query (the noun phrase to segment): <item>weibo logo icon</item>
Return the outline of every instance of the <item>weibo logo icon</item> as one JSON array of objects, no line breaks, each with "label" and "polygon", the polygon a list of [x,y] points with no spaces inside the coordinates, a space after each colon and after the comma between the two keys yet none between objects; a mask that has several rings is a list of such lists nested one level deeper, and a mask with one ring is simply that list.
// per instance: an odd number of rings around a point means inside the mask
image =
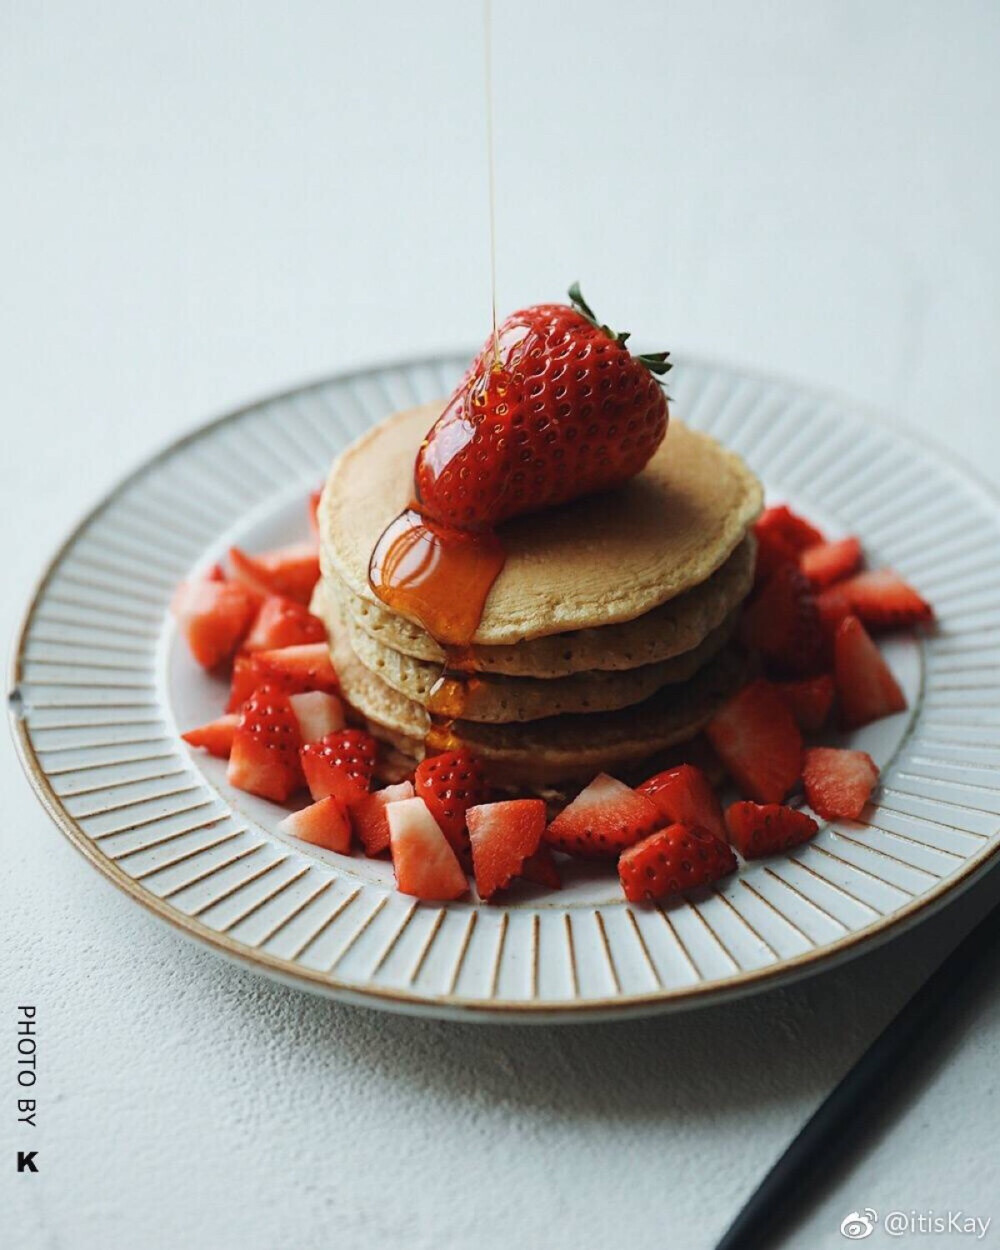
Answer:
[{"label": "weibo logo icon", "polygon": [[862,1211],[852,1211],[841,1221],[840,1230],[843,1237],[850,1240],[862,1240],[871,1235],[878,1219],[877,1212],[871,1208],[866,1208]]}]

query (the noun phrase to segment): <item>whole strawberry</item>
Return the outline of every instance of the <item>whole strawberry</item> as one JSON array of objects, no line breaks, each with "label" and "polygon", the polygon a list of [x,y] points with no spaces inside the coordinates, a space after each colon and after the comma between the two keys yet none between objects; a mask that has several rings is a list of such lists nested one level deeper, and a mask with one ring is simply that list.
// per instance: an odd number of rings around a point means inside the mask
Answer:
[{"label": "whole strawberry", "polygon": [[575,283],[568,291],[572,306],[555,304],[533,306],[508,316],[476,359],[422,445],[415,465],[416,500],[425,518],[466,530],[492,526],[510,517],[559,504],[582,495],[617,487],[641,471],[665,436],[668,418],[667,400],[656,378],[669,370],[666,351],[635,357],[626,348],[627,333],[616,333],[597,321]]}]

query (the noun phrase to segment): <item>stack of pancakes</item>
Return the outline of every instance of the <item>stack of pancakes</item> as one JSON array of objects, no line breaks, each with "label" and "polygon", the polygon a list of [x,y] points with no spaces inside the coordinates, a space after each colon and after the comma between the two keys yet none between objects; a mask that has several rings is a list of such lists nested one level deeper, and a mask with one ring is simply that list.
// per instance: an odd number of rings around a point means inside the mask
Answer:
[{"label": "stack of pancakes", "polygon": [[[449,726],[452,734],[482,758],[492,784],[501,788],[554,793],[605,770],[628,779],[659,753],[694,736],[744,677],[744,662],[732,639],[742,603],[752,586],[755,549],[750,527],[762,508],[762,487],[740,458],[673,418],[667,436],[645,470],[623,488],[506,522],[499,531],[508,559],[490,593],[471,647],[464,652],[459,718]],[[334,462],[319,509],[322,575],[311,608],[325,623],[344,696],[384,747],[379,771],[387,781],[404,775],[424,756],[434,689],[448,668],[448,654],[420,624],[395,612],[377,598],[367,581],[370,556],[383,529],[412,501],[414,457],[443,405],[438,402],[394,415],[361,437]]]}]

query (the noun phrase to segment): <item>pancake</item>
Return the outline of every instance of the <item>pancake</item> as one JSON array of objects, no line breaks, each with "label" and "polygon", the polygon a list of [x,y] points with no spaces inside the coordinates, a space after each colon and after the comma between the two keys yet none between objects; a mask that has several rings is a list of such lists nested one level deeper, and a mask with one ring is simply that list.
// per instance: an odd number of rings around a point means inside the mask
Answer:
[{"label": "pancake", "polygon": [[[601,770],[626,775],[658,752],[692,737],[746,677],[746,662],[735,648],[727,646],[687,682],[665,688],[649,699],[625,709],[603,714],[560,715],[516,725],[455,721],[454,733],[481,759],[492,784],[502,788],[522,788],[541,793],[569,782],[588,781]],[[429,717],[424,708],[387,684],[360,661],[351,647],[347,629],[334,627],[331,637],[331,652],[345,699],[364,720],[370,731],[388,747],[392,773],[380,768],[381,776],[398,775],[401,754],[414,761],[422,760]]]},{"label": "pancake", "polygon": [[[686,681],[723,648],[735,629],[739,613],[734,611],[693,649],[663,661],[626,670],[583,672],[553,679],[495,676],[477,676],[466,683],[462,719],[490,723],[507,723],[537,720],[559,714],[612,711],[643,701],[664,686]],[[383,645],[359,628],[338,600],[335,587],[320,585],[311,610],[323,620],[330,635],[345,628],[354,653],[363,664],[395,690],[424,707],[430,706],[431,691],[442,675],[442,665],[414,659]]]},{"label": "pancake", "polygon": [[[752,586],[757,542],[749,533],[725,562],[708,580],[632,621],[531,639],[515,646],[480,646],[471,648],[472,667],[479,673],[547,679],[555,679],[577,673],[611,672],[655,664],[691,651],[717,629],[744,599]],[[320,557],[324,570],[324,583],[345,609],[351,623],[365,632],[373,641],[401,655],[433,664],[439,672],[447,660],[444,651],[423,628],[382,606],[352,593],[331,567],[326,555]],[[363,647],[355,647],[364,656]]]},{"label": "pancake", "polygon": [[[508,561],[490,591],[473,644],[505,647],[559,633],[602,627],[636,619],[706,581],[731,555],[762,507],[762,487],[743,461],[706,435],[690,430],[673,417],[665,440],[642,473],[618,490],[585,497],[537,515],[514,518],[499,528]],[[415,453],[443,406],[438,402],[393,415],[359,438],[335,460],[319,505],[319,527],[327,565],[359,599],[378,604],[367,578],[370,556],[384,528],[411,500]]]}]

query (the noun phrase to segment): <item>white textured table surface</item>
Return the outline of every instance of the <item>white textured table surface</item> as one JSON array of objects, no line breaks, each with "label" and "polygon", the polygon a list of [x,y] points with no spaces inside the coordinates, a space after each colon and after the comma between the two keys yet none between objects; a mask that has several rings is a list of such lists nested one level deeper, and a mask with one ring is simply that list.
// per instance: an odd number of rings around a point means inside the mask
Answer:
[{"label": "white textured table surface", "polygon": [[[732,1005],[646,1022],[562,1029],[447,1026],[343,1008],[259,980],[182,941],[102,882],[50,825],[22,777],[4,745],[0,954],[5,1072],[0,1109],[0,1224],[17,1250],[454,1247],[709,1247],[775,1155],[910,991],[1000,891],[988,881],[915,931],[837,971]],[[480,340],[488,317],[480,14],[474,4],[63,3],[5,5],[0,16],[0,273],[0,408],[5,450],[2,630],[9,637],[41,564],[79,513],[149,452],[227,406],[338,368]],[[994,3],[567,4],[495,1],[500,309],[558,295],[577,276],[602,314],[662,343],[843,390],[945,443],[996,481],[1000,470],[996,409],[1000,312],[1000,12]],[[841,1217],[857,1206],[993,1216],[985,1244],[1000,1244],[996,1149],[1000,983],[960,1025],[901,1116],[833,1187],[789,1244],[837,1247]],[[38,1006],[39,1175],[15,1175],[14,1011],[21,1001]],[[970,1239],[948,1235],[913,1244],[956,1246]]]}]

